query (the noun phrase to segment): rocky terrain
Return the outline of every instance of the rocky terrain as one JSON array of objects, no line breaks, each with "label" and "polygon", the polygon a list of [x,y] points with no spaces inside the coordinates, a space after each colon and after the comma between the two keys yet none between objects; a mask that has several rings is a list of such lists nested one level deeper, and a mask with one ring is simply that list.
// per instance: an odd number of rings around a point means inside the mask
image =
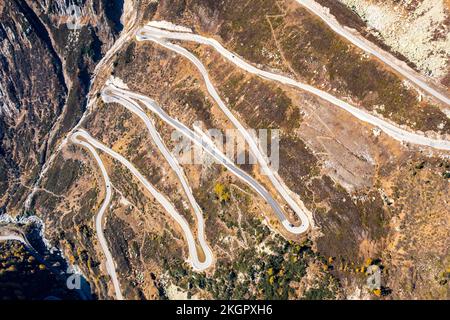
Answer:
[{"label": "rocky terrain", "polygon": [[415,1],[365,1],[343,0],[341,2],[358,15],[366,25],[366,30],[385,44],[394,52],[403,56],[420,72],[439,81],[446,86],[449,87],[449,77],[450,39],[449,35],[450,7],[448,1],[443,0]]},{"label": "rocky terrain", "polygon": [[0,205],[2,212],[20,212],[29,191],[38,177],[41,169],[55,149],[57,143],[79,120],[86,107],[86,100],[93,68],[112,43],[121,29],[120,20],[116,13],[121,7],[114,8],[113,1],[73,1],[69,3],[83,7],[90,19],[84,20],[74,29],[70,29],[65,22],[70,14],[68,1],[30,1],[18,0],[5,2],[0,5],[1,22],[0,27],[2,45],[1,50],[1,66],[0,95],[2,103],[0,133],[1,141],[1,189],[2,199]]},{"label": "rocky terrain", "polygon": [[[151,41],[137,41],[133,34],[149,21],[166,21],[192,29],[194,33],[213,38],[255,66],[309,84],[408,131],[448,140],[450,128],[448,105],[420,91],[388,67],[332,32],[322,20],[293,0],[223,1],[201,0],[77,1],[84,15],[79,29],[68,29],[66,1],[13,1],[0,4],[0,106],[0,167],[1,213],[13,216],[37,216],[45,222],[45,236],[50,246],[58,248],[69,265],[78,268],[91,288],[93,298],[112,299],[117,297],[106,263],[95,220],[107,194],[103,174],[91,152],[66,138],[76,125],[132,163],[154,187],[163,193],[197,236],[197,219],[179,180],[139,118],[118,103],[105,103],[100,93],[109,79],[126,85],[128,89],[152,98],[167,114],[190,128],[199,121],[204,128],[223,132],[234,127],[211,96],[199,70],[187,59]],[[102,227],[115,264],[122,295],[126,299],[388,299],[449,299],[449,151],[402,143],[314,94],[243,71],[209,46],[186,41],[172,41],[193,53],[204,64],[219,95],[245,128],[280,130],[280,178],[298,202],[302,202],[310,215],[311,229],[300,236],[287,232],[263,198],[224,167],[206,159],[200,164],[181,165],[205,220],[205,236],[214,256],[212,266],[202,271],[191,268],[186,240],[180,227],[128,169],[102,151],[98,153],[112,184],[112,195]],[[373,35],[366,25],[375,28],[369,16],[363,21],[343,5],[331,8],[337,17],[387,49],[392,50],[424,72],[445,84],[447,62],[439,45],[446,49],[445,38],[423,39],[417,56],[394,46],[382,27]],[[293,221],[294,216],[257,163],[238,166],[271,192]],[[172,128],[150,112],[145,112],[170,150],[176,148]],[[368,269],[380,269],[382,282],[376,289],[368,286]],[[423,7],[405,6],[410,19]],[[354,9],[362,18],[367,7],[360,1]],[[399,17],[391,23],[420,23]],[[1,245],[22,252],[23,248],[9,243]],[[388,4],[373,3],[384,10]],[[31,261],[28,256],[17,262]],[[351,7],[353,1],[341,1]]]}]

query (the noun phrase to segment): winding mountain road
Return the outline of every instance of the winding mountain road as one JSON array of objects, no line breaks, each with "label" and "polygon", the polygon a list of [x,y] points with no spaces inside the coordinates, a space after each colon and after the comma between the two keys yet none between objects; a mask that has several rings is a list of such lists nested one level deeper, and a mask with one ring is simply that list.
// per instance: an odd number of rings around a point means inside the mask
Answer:
[{"label": "winding mountain road", "polygon": [[244,171],[237,167],[234,162],[221,152],[210,139],[206,138],[198,127],[194,131],[189,129],[186,125],[171,117],[159,106],[151,99],[143,95],[120,88],[110,83],[103,91],[103,96],[105,101],[116,102],[120,99],[134,99],[140,102],[145,106],[153,113],[166,123],[186,137],[196,145],[204,150],[220,163],[226,167],[229,171],[247,184],[259,194],[272,208],[283,226],[290,232],[294,234],[301,234],[308,230],[309,222],[307,216],[300,226],[295,226],[289,222],[281,208],[268,191],[253,178]]},{"label": "winding mountain road", "polygon": [[[136,37],[140,41],[153,41],[166,48],[176,52],[185,57],[195,64],[205,79],[208,89],[218,103],[221,109],[225,111],[223,103],[219,103],[220,99],[215,91],[214,87],[209,80],[206,69],[196,57],[186,49],[167,41],[168,39],[194,42],[207,45],[212,47],[225,58],[240,68],[248,72],[269,80],[276,81],[309,92],[330,103],[350,113],[361,121],[368,123],[379,128],[385,133],[398,141],[417,145],[421,145],[443,150],[450,151],[450,141],[430,138],[423,135],[402,129],[363,110],[355,107],[344,101],[337,98],[326,92],[288,77],[263,70],[257,68],[222,46],[217,40],[201,36],[196,34],[183,32],[175,32],[161,29],[147,25],[137,31]],[[229,116],[231,112],[226,112]],[[234,116],[229,119],[233,119]]]},{"label": "winding mountain road", "polygon": [[73,134],[75,141],[84,141],[91,146],[104,152],[125,166],[142,184],[147,190],[161,205],[181,227],[184,233],[188,243],[190,262],[195,270],[202,271],[209,267],[213,257],[207,255],[212,253],[203,248],[205,256],[205,261],[200,261],[197,250],[195,240],[188,223],[180,213],[179,213],[168,199],[151,185],[148,181],[136,168],[136,167],[121,155],[101,143],[92,137],[85,131],[80,129],[80,130]]},{"label": "winding mountain road", "polygon": [[96,217],[96,226],[97,236],[103,252],[106,258],[106,269],[112,280],[115,292],[116,300],[123,300],[123,296],[121,291],[120,284],[116,271],[115,264],[111,253],[108,246],[106,239],[104,235],[103,224],[103,218],[106,211],[108,207],[112,197],[112,187],[110,179],[106,169],[100,157],[95,148],[88,143],[79,138],[83,136],[81,135],[76,132],[71,137],[72,142],[76,144],[80,145],[89,150],[89,151],[93,156],[101,170],[102,174],[105,184],[106,192],[106,196]]},{"label": "winding mountain road", "polygon": [[118,94],[114,94],[114,91],[106,89],[102,93],[102,97],[105,103],[115,102],[121,105],[139,117],[145,124],[149,132],[152,139],[172,169],[176,174],[191,205],[196,215],[197,221],[197,235],[199,243],[204,253],[206,259],[201,267],[203,268],[212,264],[212,259],[213,255],[211,250],[207,243],[205,236],[205,224],[203,216],[203,213],[194,196],[183,169],[164,143],[153,122],[142,109],[136,101],[123,95]]},{"label": "winding mountain road", "polygon": [[[206,68],[198,58],[190,52],[184,48],[166,41],[162,39],[168,35],[174,35],[178,37],[184,38],[185,36],[202,41],[203,37],[199,37],[190,33],[184,33],[172,32],[146,26],[138,32],[137,39],[141,41],[149,40],[156,42],[160,45],[183,56],[193,63],[202,75],[209,93],[222,111],[241,134],[249,146],[250,151],[257,160],[263,172],[269,179],[276,190],[292,209],[301,221],[301,225],[295,229],[297,233],[304,233],[309,227],[309,219],[303,204],[301,206],[291,197],[292,192],[282,183],[278,177],[269,166],[269,161],[267,157],[259,148],[258,144],[249,132],[240,122],[222,100],[210,79]],[[285,227],[292,228],[292,225],[286,223]],[[147,27],[151,31],[149,36]]]},{"label": "winding mountain road", "polygon": [[[136,36],[139,41],[152,41],[186,58],[195,65],[203,77],[208,91],[223,112],[243,136],[262,169],[278,192],[301,220],[301,226],[295,226],[288,221],[282,209],[266,189],[260,185],[257,181],[235,165],[233,161],[223,154],[207,136],[196,126],[193,131],[177,120],[172,118],[150,98],[118,87],[108,82],[102,93],[103,100],[107,103],[116,102],[135,114],[144,122],[153,140],[179,179],[197,218],[198,241],[205,255],[205,261],[200,261],[193,235],[186,220],[179,214],[171,203],[149,183],[129,161],[93,138],[85,130],[79,130],[72,135],[72,141],[85,147],[92,153],[101,169],[107,190],[105,199],[97,215],[96,224],[99,240],[106,257],[108,272],[113,280],[117,299],[122,298],[113,260],[104,237],[102,226],[102,219],[112,197],[111,184],[106,170],[96,149],[103,151],[127,167],[181,227],[187,239],[191,264],[195,270],[204,270],[212,264],[213,254],[205,239],[203,214],[194,197],[183,170],[179,163],[167,148],[151,120],[140,106],[139,102],[218,161],[262,196],[273,209],[283,226],[290,232],[297,234],[305,233],[309,227],[309,219],[303,204],[299,205],[292,197],[290,191],[270,168],[268,157],[260,150],[256,141],[223,102],[211,81],[206,68],[196,56],[184,48],[166,40],[190,41],[211,46],[225,58],[243,70],[269,80],[276,81],[311,93],[347,111],[360,120],[378,127],[391,137],[402,142],[427,146],[448,151],[450,150],[450,141],[434,139],[402,129],[365,111],[350,105],[326,92],[284,76],[258,69],[226,49],[216,40],[191,33],[160,29],[153,24],[145,26],[137,32]],[[334,21],[313,1],[296,0],[323,19],[332,29],[362,49],[374,55],[420,87],[438,99],[449,104],[449,99],[432,88],[399,65],[372,48]],[[116,47],[120,47],[126,40],[122,40]]]}]

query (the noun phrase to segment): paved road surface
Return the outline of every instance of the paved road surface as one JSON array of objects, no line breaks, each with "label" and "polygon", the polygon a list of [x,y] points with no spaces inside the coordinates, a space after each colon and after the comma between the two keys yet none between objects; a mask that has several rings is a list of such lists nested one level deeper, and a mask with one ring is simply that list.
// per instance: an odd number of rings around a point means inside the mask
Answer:
[{"label": "paved road surface", "polygon": [[206,257],[206,261],[200,261],[197,250],[193,234],[192,233],[187,222],[182,215],[180,215],[170,201],[162,194],[151,185],[148,181],[129,161],[119,154],[93,138],[85,131],[80,129],[73,135],[76,140],[80,141],[84,140],[91,146],[104,152],[113,158],[118,161],[128,169],[172,217],[180,226],[184,233],[188,243],[190,261],[194,269],[200,271],[209,267],[212,260],[212,256],[206,256],[211,253],[207,249],[205,253]]},{"label": "paved road surface", "polygon": [[[232,160],[225,155],[208,139],[201,132],[199,128],[194,131],[189,128],[177,120],[172,118],[159,106],[152,100],[146,96],[123,89],[110,84],[104,89],[103,94],[105,101],[113,101],[115,97],[119,97],[138,100],[151,111],[166,123],[182,134],[190,140],[196,145],[204,150],[220,163],[226,167],[232,173],[246,183],[267,201],[267,202],[273,209],[283,226],[290,232],[296,234],[304,233],[307,229],[304,228],[305,223],[300,226],[293,226],[286,218],[281,208],[266,189],[244,171],[237,167]],[[309,224],[309,220],[306,220],[306,224]]]},{"label": "paved road surface", "polygon": [[[344,101],[339,99],[328,93],[306,84],[297,81],[287,77],[259,69],[248,63],[233,53],[224,48],[219,42],[213,39],[190,33],[173,32],[152,27],[146,26],[137,31],[137,39],[141,41],[147,40],[155,42],[171,50],[178,52],[193,62],[198,59],[194,56],[194,59],[191,59],[193,55],[185,49],[166,41],[168,39],[191,41],[211,46],[221,54],[225,58],[240,68],[248,72],[259,76],[266,79],[275,81],[292,86],[311,93],[350,113],[360,120],[377,127],[390,136],[399,141],[412,144],[427,146],[443,150],[450,151],[450,141],[430,138],[423,135],[402,129],[365,111],[355,107]],[[200,70],[204,77],[206,70]],[[200,69],[205,69],[199,66]]]},{"label": "paved road surface", "polygon": [[206,241],[205,234],[205,224],[203,216],[203,213],[194,196],[183,169],[180,165],[175,157],[173,156],[164,143],[160,135],[156,129],[152,121],[142,109],[136,101],[126,96],[118,94],[114,94],[114,91],[106,89],[102,92],[102,97],[105,103],[115,102],[123,106],[130,111],[138,116],[145,124],[149,132],[152,139],[172,169],[176,174],[191,205],[196,215],[197,221],[197,230],[199,243],[205,255],[206,259],[203,263],[204,266],[210,266],[212,263],[212,252]]},{"label": "paved road surface", "polygon": [[81,136],[76,133],[71,136],[71,141],[82,146],[89,150],[94,157],[99,167],[100,167],[105,184],[106,190],[106,196],[99,211],[98,212],[96,218],[96,226],[97,236],[103,252],[106,258],[106,268],[108,273],[112,279],[116,297],[117,300],[123,300],[120,286],[120,282],[117,275],[114,261],[111,253],[108,246],[106,239],[104,235],[103,224],[103,218],[106,211],[108,207],[112,197],[112,187],[111,182],[106,169],[100,157],[95,148],[94,148],[88,143],[78,138]]}]

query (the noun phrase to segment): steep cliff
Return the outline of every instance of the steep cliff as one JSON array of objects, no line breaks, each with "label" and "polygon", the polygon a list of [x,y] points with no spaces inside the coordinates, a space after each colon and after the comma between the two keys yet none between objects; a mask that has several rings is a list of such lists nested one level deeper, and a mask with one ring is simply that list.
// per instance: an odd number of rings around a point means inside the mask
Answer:
[{"label": "steep cliff", "polygon": [[0,183],[1,193],[0,212],[21,213],[25,201],[43,166],[59,141],[79,120],[86,107],[86,97],[89,90],[91,76],[95,66],[113,42],[122,28],[120,20],[123,5],[122,1],[35,1],[15,0],[0,3],[0,10],[0,54],[0,102],[1,106],[0,131],[0,152],[1,156]]}]

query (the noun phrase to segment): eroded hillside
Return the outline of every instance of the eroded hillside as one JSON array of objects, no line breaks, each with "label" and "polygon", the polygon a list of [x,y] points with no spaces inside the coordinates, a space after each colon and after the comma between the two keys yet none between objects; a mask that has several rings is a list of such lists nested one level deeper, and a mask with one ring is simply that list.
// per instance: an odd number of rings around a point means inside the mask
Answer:
[{"label": "eroded hillside", "polygon": [[[70,264],[78,266],[99,299],[119,298],[118,291],[127,299],[201,298],[234,299],[345,299],[448,298],[449,238],[449,150],[399,141],[390,134],[344,110],[319,94],[249,72],[233,61],[235,54],[259,70],[287,77],[320,90],[410,134],[424,135],[445,145],[450,133],[450,123],[445,111],[448,105],[423,92],[390,68],[332,31],[323,21],[295,1],[249,1],[243,7],[241,1],[175,0],[125,2],[122,33],[116,25],[100,23],[108,18],[108,9],[98,17],[97,26],[85,31],[103,44],[101,51],[86,46],[87,55],[67,50],[77,58],[66,57],[49,77],[59,73],[63,88],[59,103],[43,117],[57,127],[53,146],[44,157],[38,151],[30,152],[30,157],[43,157],[32,176],[18,171],[16,178],[30,177],[29,187],[50,154],[54,155],[36,188],[30,210],[43,219],[46,225],[45,236],[62,251]],[[178,174],[161,147],[158,139],[172,152],[178,148],[173,122],[182,124],[178,132],[213,129],[221,134],[237,126],[225,109],[245,128],[278,130],[280,166],[275,178],[282,182],[278,187],[264,171],[263,163],[237,164],[231,170],[204,155],[199,163],[178,162],[183,174]],[[139,39],[135,36],[148,21],[170,21],[156,25],[190,34],[188,27],[195,34],[214,39],[232,53],[230,58],[206,43],[165,39]],[[202,262],[210,255],[201,246],[198,210],[204,218],[204,236],[212,255],[211,264],[199,271],[193,266],[188,234],[155,191],[161,193],[190,229],[195,242],[195,252]],[[290,198],[306,213],[310,226],[307,232],[295,234],[280,220],[268,198],[241,176],[247,176],[269,193],[294,226],[302,222]],[[54,152],[64,136],[85,112],[79,127],[84,130],[80,139],[69,138]],[[368,269],[381,270],[381,284],[375,289],[367,285]],[[78,79],[81,86],[83,74],[90,75],[98,64],[91,87],[73,93]],[[17,208],[29,194],[24,186],[23,195],[4,208]],[[106,247],[110,251],[116,276],[107,271]],[[60,125],[69,110],[77,110],[66,128]],[[69,101],[84,107],[88,95],[90,103],[88,110],[70,109]],[[11,199],[9,175],[5,175],[5,198]],[[64,50],[57,46],[44,54],[60,57]],[[87,2],[87,8],[103,8],[101,1]],[[356,24],[360,23],[350,11],[340,11]],[[77,59],[77,71],[68,68],[70,59]],[[191,191],[183,189],[183,176]],[[42,129],[42,135],[50,139],[49,131]],[[193,208],[190,191],[199,208]],[[133,93],[153,99],[150,103]],[[96,221],[104,208],[104,218]],[[158,135],[151,135],[153,125]],[[180,156],[189,157],[187,149]]]},{"label": "eroded hillside", "polygon": [[361,17],[366,23],[374,35],[395,51],[401,54],[414,64],[416,68],[425,74],[441,81],[448,87],[449,76],[450,39],[449,35],[450,3],[444,0],[438,1],[363,1],[344,0],[340,1]]}]

